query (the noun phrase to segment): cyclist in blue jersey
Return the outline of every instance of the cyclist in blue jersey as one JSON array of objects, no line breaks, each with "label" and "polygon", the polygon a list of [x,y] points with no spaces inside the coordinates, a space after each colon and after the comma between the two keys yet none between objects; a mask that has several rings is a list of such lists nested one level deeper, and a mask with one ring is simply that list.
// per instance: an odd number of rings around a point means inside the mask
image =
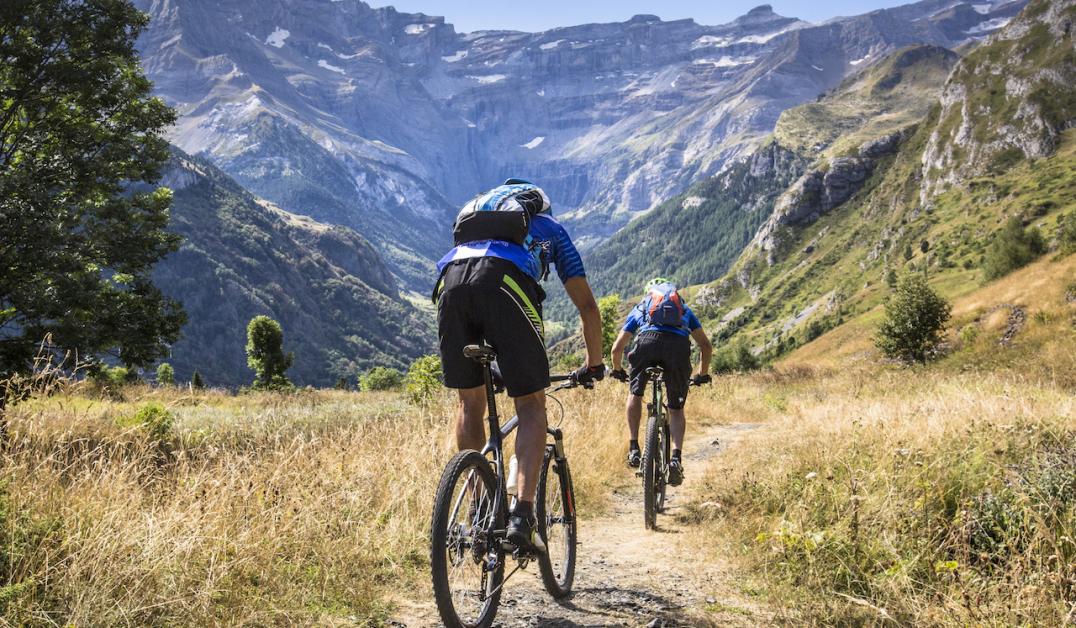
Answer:
[{"label": "cyclist in blue jersey", "polygon": [[[652,366],[663,367],[669,419],[669,427],[673,446],[669,467],[669,485],[676,486],[682,483],[684,471],[681,456],[686,428],[685,405],[690,382],[701,384],[710,382],[709,368],[712,354],[712,345],[695,314],[681,301],[672,282],[663,278],[656,278],[647,283],[646,292],[650,294],[632,309],[611,349],[612,369],[610,376],[623,381],[630,381],[626,412],[629,432],[628,464],[632,467],[640,467],[641,457],[638,436],[642,412],[642,401],[648,381],[644,370]],[[670,324],[655,324],[653,315],[663,299],[676,304],[676,320]],[[700,349],[700,360],[696,374],[692,377],[690,337]],[[623,353],[637,333],[635,343],[628,355],[630,374],[622,368]],[[659,289],[664,285],[666,295]]]},{"label": "cyclist in blue jersey", "polygon": [[507,536],[519,548],[541,552],[545,545],[535,530],[534,502],[546,438],[545,390],[550,383],[541,309],[545,294],[539,282],[546,280],[551,264],[580,314],[588,359],[574,374],[580,383],[599,380],[604,376],[600,315],[579,254],[566,231],[550,213],[550,203],[544,191],[526,180],[510,179],[504,184],[478,197],[464,207],[454,226],[455,247],[438,262],[439,278],[433,294],[438,307],[439,345],[446,387],[459,390],[459,411],[455,431],[458,449],[481,450],[486,442],[485,427],[486,399],[482,367],[462,354],[464,346],[484,342],[496,351],[503,382],[520,419],[516,443],[518,466],[518,501],[509,518]]}]

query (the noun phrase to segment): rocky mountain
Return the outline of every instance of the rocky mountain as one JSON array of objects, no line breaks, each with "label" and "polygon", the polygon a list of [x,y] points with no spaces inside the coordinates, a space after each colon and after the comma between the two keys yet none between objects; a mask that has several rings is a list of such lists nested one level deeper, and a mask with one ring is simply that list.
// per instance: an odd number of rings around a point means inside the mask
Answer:
[{"label": "rocky mountain", "polygon": [[[813,104],[786,112],[776,128],[800,128],[800,157],[813,159],[803,174],[775,199],[774,210],[724,277],[693,290],[695,301],[724,345],[736,337],[756,351],[780,354],[859,314],[869,318],[888,292],[887,283],[899,272],[926,272],[947,296],[965,294],[983,281],[986,255],[1006,222],[1015,217],[1058,247],[1067,220],[1076,220],[1076,83],[1067,79],[1074,67],[1072,26],[1076,16],[1074,0],[1033,0],[1019,16],[960,61],[944,51],[923,48],[902,50]],[[919,94],[903,101],[906,106],[871,117],[845,114],[859,111],[865,97],[897,91]],[[937,69],[952,66],[947,78],[939,83]]]},{"label": "rocky mountain", "polygon": [[297,355],[289,374],[296,383],[330,386],[341,376],[351,376],[376,364],[405,369],[413,358],[433,350],[434,338],[430,318],[402,298],[378,251],[350,228],[322,223],[287,212],[254,196],[206,160],[176,151],[162,182],[175,191],[170,228],[185,238],[180,250],[164,259],[155,270],[154,280],[169,296],[181,302],[190,319],[167,360],[174,365],[178,378],[185,381],[197,368],[211,385],[237,386],[249,384],[253,376],[245,362],[246,323],[256,315],[266,314],[280,321],[285,331],[285,348]]},{"label": "rocky mountain", "polygon": [[762,243],[763,250],[773,250],[783,225],[811,221],[845,201],[864,184],[878,159],[894,153],[911,126],[923,118],[933,106],[958,56],[947,49],[929,45],[904,48],[853,74],[824,97],[782,112],[772,138],[748,157],[736,161],[717,176],[704,180],[641,218],[635,220],[590,254],[593,263],[592,280],[600,291],[634,294],[646,278],[666,273],[685,285],[705,282],[725,273],[752,240]]},{"label": "rocky mountain", "polygon": [[585,244],[603,241],[630,220],[751,151],[772,130],[781,112],[839,84],[845,76],[898,48],[920,42],[952,47],[990,32],[1016,11],[1022,3],[931,0],[816,25],[777,15],[765,4],[727,25],[708,26],[641,15],[623,23],[582,25],[537,33],[494,31],[460,34],[441,18],[372,8],[357,0],[138,0],[153,19],[140,44],[146,67],[159,92],[182,113],[172,138],[184,150],[207,157],[248,189],[289,211],[353,228],[377,244],[391,270],[406,288],[424,292],[430,280],[430,263],[446,246],[445,227],[456,207],[478,191],[510,175],[534,177],[546,188]]}]

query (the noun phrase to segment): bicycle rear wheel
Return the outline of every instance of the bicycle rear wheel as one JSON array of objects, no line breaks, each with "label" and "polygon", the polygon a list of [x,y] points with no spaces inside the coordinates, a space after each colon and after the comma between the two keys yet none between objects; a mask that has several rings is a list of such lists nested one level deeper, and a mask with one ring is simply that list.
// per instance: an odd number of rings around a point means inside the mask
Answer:
[{"label": "bicycle rear wheel", "polygon": [[656,517],[659,507],[658,499],[663,491],[663,475],[664,471],[663,450],[659,420],[657,414],[651,414],[647,422],[646,439],[642,460],[644,505],[644,524],[646,529],[652,529],[656,527]]},{"label": "bicycle rear wheel", "polygon": [[434,594],[443,625],[452,628],[487,628],[492,625],[499,603],[504,570],[504,553],[493,537],[493,531],[504,528],[504,511],[493,512],[493,498],[497,489],[496,479],[488,460],[476,451],[463,451],[454,456],[443,473],[436,495],[431,526],[431,564]]},{"label": "bicycle rear wheel", "polygon": [[668,484],[667,477],[668,462],[671,456],[670,447],[671,443],[668,420],[662,422],[662,427],[659,437],[659,449],[661,453],[658,467],[657,482],[656,509],[658,513],[664,512]]},{"label": "bicycle rear wheel", "polygon": [[575,571],[577,531],[573,488],[567,460],[559,461],[554,458],[553,447],[547,447],[538,486],[538,499],[536,505],[536,515],[540,532],[548,550],[538,560],[544,586],[551,596],[558,599],[566,596],[571,592]]}]

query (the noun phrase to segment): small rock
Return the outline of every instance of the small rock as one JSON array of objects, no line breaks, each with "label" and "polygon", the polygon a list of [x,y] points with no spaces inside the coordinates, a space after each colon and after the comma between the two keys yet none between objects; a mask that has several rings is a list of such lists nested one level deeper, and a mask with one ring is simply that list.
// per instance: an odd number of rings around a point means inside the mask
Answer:
[{"label": "small rock", "polygon": [[709,604],[714,604],[716,603],[716,599],[712,596],[708,596],[707,598],[706,596],[706,603]]},{"label": "small rock", "polygon": [[812,471],[807,474],[806,473],[805,479],[809,481],[814,479],[816,478],[818,474],[817,473]]},{"label": "small rock", "polygon": [[663,620],[660,618],[656,618],[647,624],[647,628],[663,628],[664,624]]}]

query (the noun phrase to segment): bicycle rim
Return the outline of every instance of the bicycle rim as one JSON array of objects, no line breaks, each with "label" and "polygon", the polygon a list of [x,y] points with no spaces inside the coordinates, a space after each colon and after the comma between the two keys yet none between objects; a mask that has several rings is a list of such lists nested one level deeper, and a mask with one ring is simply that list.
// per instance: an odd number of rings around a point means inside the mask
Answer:
[{"label": "bicycle rim", "polygon": [[[431,564],[435,598],[444,625],[452,627],[485,628],[491,625],[499,602],[504,566],[504,555],[497,543],[490,543],[492,530],[503,528],[503,513],[493,512],[492,498],[496,490],[496,481],[487,459],[473,451],[458,453],[445,469],[437,493],[431,525]],[[492,570],[487,563],[492,559],[496,562]]]},{"label": "bicycle rim", "polygon": [[553,460],[552,451],[548,449],[538,487],[539,500],[535,507],[540,530],[548,551],[538,560],[543,581],[548,592],[556,599],[569,594],[574,580],[577,532],[574,508],[574,496],[567,461]]}]

